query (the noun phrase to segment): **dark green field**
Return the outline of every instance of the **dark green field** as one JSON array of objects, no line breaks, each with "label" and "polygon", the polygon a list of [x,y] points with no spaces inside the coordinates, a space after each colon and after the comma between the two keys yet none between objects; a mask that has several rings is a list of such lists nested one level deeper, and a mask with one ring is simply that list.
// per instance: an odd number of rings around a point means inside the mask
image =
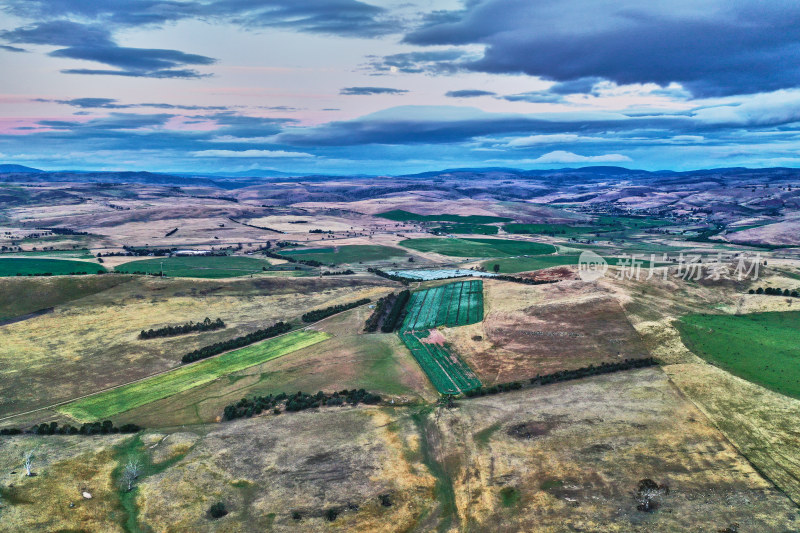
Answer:
[{"label": "dark green field", "polygon": [[539,234],[565,236],[583,235],[594,232],[602,231],[608,226],[572,226],[564,224],[506,224],[502,227],[507,233],[518,234]]},{"label": "dark green field", "polygon": [[695,354],[739,377],[794,398],[800,398],[800,345],[798,334],[800,330],[800,311],[785,312],[770,312],[741,315],[709,315],[699,314],[684,316],[676,323],[684,343]]},{"label": "dark green field", "polygon": [[85,273],[94,274],[99,271],[106,272],[106,269],[102,265],[86,261],[82,261],[54,259],[45,259],[21,257],[19,258],[0,258],[0,276],[33,275],[41,275],[45,274],[60,275],[65,275],[73,273]]},{"label": "dark green field", "polygon": [[441,226],[433,228],[432,229],[441,233],[460,234],[494,235],[498,233],[498,227],[489,225],[477,224],[468,224],[466,223],[462,224],[456,223],[454,224],[444,224]]},{"label": "dark green field", "polygon": [[264,266],[269,268],[270,263],[265,260],[252,257],[234,256],[198,256],[196,257],[158,257],[142,260],[133,261],[116,267],[116,272],[158,274],[162,271],[162,262],[164,275],[174,277],[223,278],[247,275],[262,271]]},{"label": "dark green field", "polygon": [[430,329],[439,326],[456,326],[472,324],[483,320],[483,282],[475,280],[448,284],[413,293],[407,307],[407,315],[399,333],[400,337],[438,391],[444,394],[454,394],[482,386],[480,380],[463,360],[445,346],[426,342],[430,334]]},{"label": "dark green field", "polygon": [[313,260],[328,264],[339,264],[365,262],[385,260],[400,257],[407,253],[403,250],[387,246],[375,245],[343,245],[345,246],[282,250],[278,253],[300,260]]},{"label": "dark green field", "polygon": [[520,255],[541,255],[554,253],[556,249],[553,245],[532,242],[496,239],[424,238],[410,239],[399,242],[400,245],[422,252],[433,252],[448,256],[463,257],[504,257]]},{"label": "dark green field", "polygon": [[449,222],[465,224],[484,224],[498,222],[509,222],[514,220],[510,218],[484,215],[461,215],[449,214],[423,215],[401,210],[393,210],[387,212],[376,215],[376,216],[387,219],[400,222],[412,221],[417,222]]}]

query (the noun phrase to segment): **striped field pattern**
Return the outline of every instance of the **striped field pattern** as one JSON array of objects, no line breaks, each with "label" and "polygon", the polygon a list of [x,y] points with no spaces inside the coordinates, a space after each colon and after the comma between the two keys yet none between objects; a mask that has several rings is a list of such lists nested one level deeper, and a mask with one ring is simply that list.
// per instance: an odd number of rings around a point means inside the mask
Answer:
[{"label": "striped field pattern", "polygon": [[413,293],[408,304],[408,312],[399,333],[401,338],[439,392],[447,394],[454,394],[482,386],[474,372],[456,355],[446,348],[435,344],[429,344],[421,341],[429,336],[429,329],[441,326],[455,327],[483,321],[483,282],[478,280],[453,283]]}]

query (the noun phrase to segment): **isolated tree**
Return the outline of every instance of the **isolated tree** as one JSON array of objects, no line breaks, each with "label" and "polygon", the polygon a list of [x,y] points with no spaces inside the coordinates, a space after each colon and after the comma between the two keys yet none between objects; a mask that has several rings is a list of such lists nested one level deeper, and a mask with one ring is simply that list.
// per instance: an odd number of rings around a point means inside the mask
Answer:
[{"label": "isolated tree", "polygon": [[500,265],[498,264],[494,264],[493,266],[493,270],[495,273],[499,273],[500,269]]},{"label": "isolated tree", "polygon": [[122,484],[127,487],[127,491],[131,491],[135,482],[138,478],[141,472],[141,464],[139,460],[131,457],[126,464],[123,471],[121,479]]},{"label": "isolated tree", "polygon": [[34,453],[34,449],[24,452],[23,456],[24,462],[24,466],[26,470],[27,476],[33,476],[31,469],[32,469],[32,462],[35,456]]}]

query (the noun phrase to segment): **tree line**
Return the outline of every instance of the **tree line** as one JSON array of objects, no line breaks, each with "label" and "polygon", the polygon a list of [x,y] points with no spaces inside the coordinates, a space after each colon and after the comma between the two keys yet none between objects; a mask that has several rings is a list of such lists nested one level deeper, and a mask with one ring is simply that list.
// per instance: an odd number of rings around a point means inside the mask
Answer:
[{"label": "tree line", "polygon": [[[19,273],[19,272],[14,275],[17,276],[34,276],[47,277],[56,275],[50,272],[38,273]],[[74,272],[70,272],[65,274],[58,274],[61,275],[88,275],[89,273],[85,271],[78,271]],[[97,270],[96,274],[104,274],[107,272],[104,270]]]},{"label": "tree line", "polygon": [[350,303],[331,306],[322,309],[314,310],[304,313],[301,318],[303,322],[315,322],[344,311],[369,303],[372,300],[365,298]]},{"label": "tree line", "polygon": [[403,277],[388,273],[382,270],[376,268],[368,267],[368,272],[372,273],[378,276],[391,280],[400,282],[404,285],[409,285],[409,280]]},{"label": "tree line", "polygon": [[800,297],[800,293],[796,290],[790,291],[789,289],[773,288],[768,287],[766,288],[758,287],[756,290],[750,289],[748,294],[762,294],[780,296],[793,297],[795,298]]},{"label": "tree line", "polygon": [[321,391],[313,395],[299,391],[291,395],[280,393],[276,395],[256,396],[249,398],[243,398],[237,402],[226,406],[223,411],[223,419],[228,421],[240,418],[248,418],[270,410],[275,414],[282,412],[281,407],[288,412],[295,412],[324,406],[333,407],[347,404],[354,405],[361,403],[373,405],[381,402],[382,398],[378,395],[370,393],[363,389],[345,390],[328,394]]},{"label": "tree line", "polygon": [[[649,367],[657,365],[656,360],[652,357],[633,359],[626,359],[620,362],[606,363],[570,370],[565,370],[543,375],[538,375],[529,379],[530,385],[544,385],[566,381],[579,379],[596,375],[609,374],[632,369]],[[481,387],[464,392],[466,397],[474,397],[520,389],[523,385],[522,382],[511,382],[503,384],[499,384],[488,387]]]},{"label": "tree line", "polygon": [[118,427],[114,425],[109,419],[102,422],[83,423],[78,429],[74,426],[66,424],[59,426],[58,422],[44,423],[35,425],[28,429],[24,430],[17,428],[6,428],[0,429],[0,435],[18,435],[22,434],[49,435],[84,435],[86,436],[104,434],[131,433],[135,433],[143,429],[139,425],[128,423]]},{"label": "tree line", "polygon": [[157,329],[141,330],[139,337],[141,339],[148,339],[181,335],[199,331],[211,331],[227,327],[220,317],[213,321],[207,317],[201,322],[195,323],[191,321],[182,325],[174,326],[167,326]]},{"label": "tree line", "polygon": [[265,256],[277,259],[285,260],[290,263],[303,264],[309,266],[315,267],[319,267],[325,265],[322,262],[314,260],[304,260],[296,259],[292,257],[288,256],[284,256],[278,253],[273,252],[267,249],[260,252]]},{"label": "tree line", "polygon": [[348,270],[336,271],[328,271],[322,272],[322,276],[326,276],[347,275],[352,275],[356,273],[351,269],[346,269]]},{"label": "tree line", "polygon": [[561,280],[540,280],[529,278],[525,278],[513,276],[505,275],[499,275],[491,277],[493,279],[518,283],[530,285],[536,285],[556,283]]},{"label": "tree line", "polygon": [[404,290],[397,294],[393,293],[379,299],[372,314],[368,318],[365,323],[365,332],[370,333],[377,331],[379,325],[383,333],[392,333],[402,321],[405,315],[406,306],[410,297],[410,290]]},{"label": "tree line", "polygon": [[280,321],[267,328],[258,330],[249,334],[203,347],[188,353],[182,357],[181,362],[185,364],[211,357],[220,353],[252,344],[258,341],[273,337],[287,332],[291,330],[293,326],[284,322]]}]

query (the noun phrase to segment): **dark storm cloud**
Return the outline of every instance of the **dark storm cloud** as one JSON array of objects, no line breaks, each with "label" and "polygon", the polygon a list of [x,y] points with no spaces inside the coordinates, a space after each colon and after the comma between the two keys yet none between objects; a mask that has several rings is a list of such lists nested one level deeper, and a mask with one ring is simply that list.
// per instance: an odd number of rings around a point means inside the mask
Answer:
[{"label": "dark storm cloud", "polygon": [[280,27],[302,32],[361,37],[371,37],[400,31],[397,21],[391,18],[384,8],[354,0],[222,0],[207,2],[193,1],[127,0],[7,0],[5,10],[20,17],[39,19],[49,19],[67,17],[103,22],[119,27],[158,25],[193,18],[198,19],[231,22],[247,27]]},{"label": "dark storm cloud", "polygon": [[408,90],[385,87],[376,87],[363,86],[359,87],[353,87],[341,88],[339,95],[365,95],[388,94],[397,95],[407,93]]},{"label": "dark storm cloud", "polygon": [[457,98],[471,98],[485,96],[494,96],[496,93],[490,91],[480,90],[468,90],[462,90],[448,91],[445,95],[446,97]]},{"label": "dark storm cloud", "polygon": [[471,0],[463,10],[431,16],[420,28],[406,35],[405,42],[420,45],[454,45],[481,44],[486,46],[484,57],[464,65],[470,70],[492,73],[522,73],[562,82],[600,78],[623,84],[652,82],[664,86],[678,81],[696,96],[716,96],[762,92],[800,86],[800,3],[786,0],[767,2],[756,0],[673,2],[669,3],[622,0],[612,3],[601,3],[590,0],[566,0],[556,3],[521,0]]},{"label": "dark storm cloud", "polygon": [[0,37],[8,42],[41,45],[66,46],[48,53],[53,57],[92,61],[119,69],[66,69],[61,72],[73,74],[108,75],[135,77],[168,78],[196,78],[204,76],[193,69],[181,68],[187,65],[209,65],[216,61],[212,58],[195,54],[189,54],[176,50],[121,47],[115,43],[107,29],[98,25],[84,24],[68,21],[58,21],[44,22],[11,30],[0,32]]}]

